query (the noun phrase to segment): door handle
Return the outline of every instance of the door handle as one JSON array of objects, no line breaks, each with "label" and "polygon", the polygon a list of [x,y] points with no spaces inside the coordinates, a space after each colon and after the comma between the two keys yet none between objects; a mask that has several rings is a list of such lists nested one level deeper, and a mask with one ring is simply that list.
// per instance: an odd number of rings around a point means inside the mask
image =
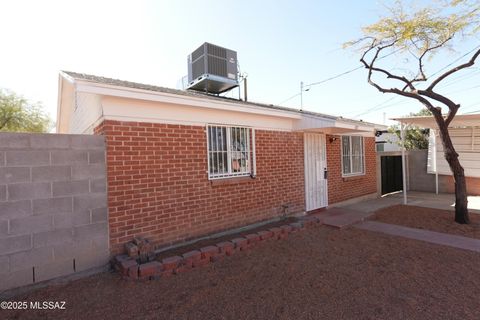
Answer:
[{"label": "door handle", "polygon": [[325,180],[328,179],[328,171],[325,167],[324,169],[324,178]]}]

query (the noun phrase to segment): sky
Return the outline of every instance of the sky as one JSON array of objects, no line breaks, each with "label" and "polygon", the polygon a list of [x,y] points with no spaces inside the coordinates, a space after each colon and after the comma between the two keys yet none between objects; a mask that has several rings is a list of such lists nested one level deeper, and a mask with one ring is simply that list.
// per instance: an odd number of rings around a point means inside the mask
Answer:
[{"label": "sky", "polygon": [[[377,123],[392,124],[388,119],[421,110],[421,105],[409,100],[380,93],[366,83],[366,70],[360,69],[315,86],[307,85],[333,77],[360,66],[358,52],[341,48],[343,43],[361,37],[361,27],[376,22],[389,3],[370,0],[356,1],[263,0],[147,1],[97,0],[69,1],[42,1],[4,0],[0,3],[0,87],[13,91],[34,102],[40,101],[55,120],[56,119],[59,70],[66,70],[167,87],[177,88],[181,78],[187,74],[187,55],[203,43],[208,42],[237,51],[240,71],[248,74],[248,97],[250,101],[300,108],[300,81],[310,90],[303,92],[303,109]],[[438,87],[442,93],[448,94],[461,104],[463,113],[480,110],[480,68],[476,67],[454,76]],[[460,62],[466,61],[469,56],[461,59],[462,55],[480,45],[480,39],[476,37],[458,45],[455,52],[449,52],[430,62],[427,71],[434,73],[456,59]],[[401,70],[402,62],[391,60],[387,64]],[[232,91],[229,96],[238,97],[238,91]]]}]

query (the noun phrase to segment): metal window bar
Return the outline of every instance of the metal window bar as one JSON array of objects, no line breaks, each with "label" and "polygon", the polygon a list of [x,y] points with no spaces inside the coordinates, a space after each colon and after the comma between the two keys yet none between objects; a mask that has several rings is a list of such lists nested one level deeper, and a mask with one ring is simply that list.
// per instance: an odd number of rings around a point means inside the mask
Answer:
[{"label": "metal window bar", "polygon": [[252,129],[244,127],[236,127],[221,125],[208,125],[207,128],[208,168],[208,173],[209,179],[216,179],[240,176],[248,176],[251,174],[250,155],[250,131]]}]

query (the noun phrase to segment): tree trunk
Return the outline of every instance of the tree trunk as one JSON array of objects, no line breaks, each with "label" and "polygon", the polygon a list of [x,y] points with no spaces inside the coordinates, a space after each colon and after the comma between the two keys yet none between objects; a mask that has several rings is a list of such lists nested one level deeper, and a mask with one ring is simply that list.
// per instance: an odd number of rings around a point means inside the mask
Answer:
[{"label": "tree trunk", "polygon": [[455,222],[462,224],[469,224],[470,222],[468,208],[466,181],[463,168],[460,163],[458,158],[458,154],[455,149],[448,132],[447,126],[444,124],[439,126],[440,130],[440,136],[442,140],[445,158],[453,174],[455,186]]}]

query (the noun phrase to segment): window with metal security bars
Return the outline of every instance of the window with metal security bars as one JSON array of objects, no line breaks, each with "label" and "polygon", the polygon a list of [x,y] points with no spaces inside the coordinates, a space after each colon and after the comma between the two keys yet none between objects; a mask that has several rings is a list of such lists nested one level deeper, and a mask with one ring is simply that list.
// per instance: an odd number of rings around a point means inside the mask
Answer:
[{"label": "window with metal security bars", "polygon": [[365,173],[364,166],[364,144],[363,137],[355,136],[342,136],[342,172],[343,176],[347,176],[362,175]]},{"label": "window with metal security bars", "polygon": [[207,125],[207,132],[208,156],[208,175],[209,179],[215,179],[242,176],[250,176],[252,173],[252,159],[253,153],[250,148],[251,142],[252,129],[243,127],[237,127],[218,125]]}]

